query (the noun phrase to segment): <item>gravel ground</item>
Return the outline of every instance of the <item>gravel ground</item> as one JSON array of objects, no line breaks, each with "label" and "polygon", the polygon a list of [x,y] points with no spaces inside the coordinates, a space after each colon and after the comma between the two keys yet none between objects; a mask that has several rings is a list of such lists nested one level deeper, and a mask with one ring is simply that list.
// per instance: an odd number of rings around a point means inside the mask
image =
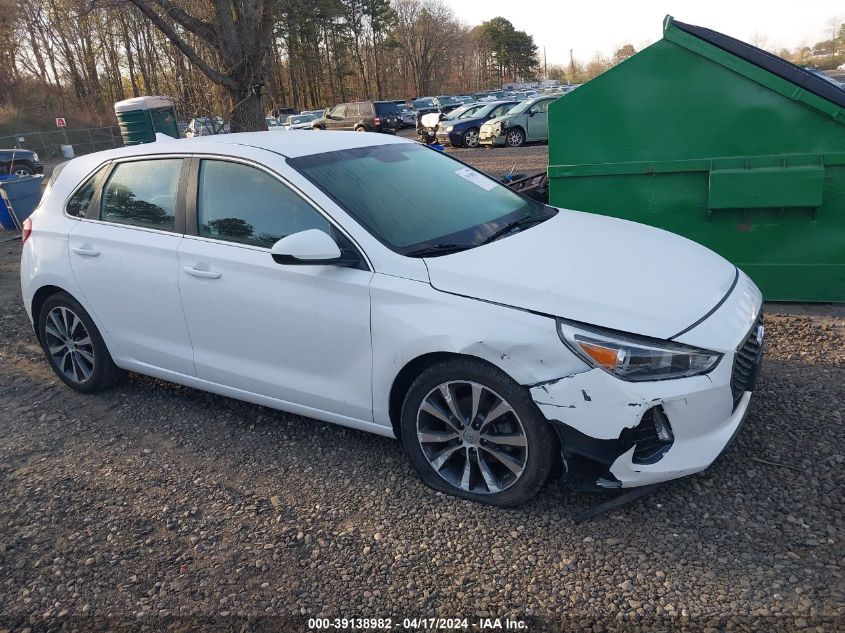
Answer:
[{"label": "gravel ground", "polygon": [[66,388],[52,375],[31,333],[21,302],[18,281],[19,242],[0,244],[0,631],[47,630],[306,630],[308,617],[391,617],[401,630],[403,618],[467,616],[472,631],[484,616],[511,617],[527,623],[531,630],[732,630],[842,630],[845,614],[843,571],[843,404],[845,400],[845,319],[840,315],[767,315],[767,358],[745,428],[722,458],[706,472],[662,486],[643,499],[582,525],[571,517],[609,496],[565,494],[552,482],[526,506],[508,511],[448,498],[425,488],[407,465],[397,442],[138,376],[103,394],[85,397]]}]

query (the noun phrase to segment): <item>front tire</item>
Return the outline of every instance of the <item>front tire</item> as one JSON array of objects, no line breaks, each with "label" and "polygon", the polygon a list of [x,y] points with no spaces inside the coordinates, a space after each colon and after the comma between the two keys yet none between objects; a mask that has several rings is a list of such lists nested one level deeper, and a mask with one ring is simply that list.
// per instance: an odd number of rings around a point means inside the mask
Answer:
[{"label": "front tire", "polygon": [[510,147],[519,147],[523,145],[525,141],[525,135],[523,131],[519,128],[512,128],[506,132],[505,140],[506,144]]},{"label": "front tire", "polygon": [[533,497],[545,483],[553,467],[555,455],[552,431],[526,390],[497,368],[476,359],[458,358],[439,363],[424,371],[410,387],[402,409],[401,432],[406,454],[423,482],[435,490],[474,501],[500,506],[518,505]]},{"label": "front tire", "polygon": [[34,175],[34,170],[27,165],[18,163],[20,164],[11,164],[9,173],[21,177]]},{"label": "front tire", "polygon": [[38,316],[39,335],[42,347],[49,363],[55,374],[68,386],[83,393],[94,393],[105,389],[116,383],[125,374],[114,363],[99,332],[88,313],[72,296],[65,292],[59,292],[49,297],[44,303]]},{"label": "front tire", "polygon": [[470,128],[464,132],[462,140],[462,145],[467,148],[474,148],[478,147],[479,143],[479,128]]}]

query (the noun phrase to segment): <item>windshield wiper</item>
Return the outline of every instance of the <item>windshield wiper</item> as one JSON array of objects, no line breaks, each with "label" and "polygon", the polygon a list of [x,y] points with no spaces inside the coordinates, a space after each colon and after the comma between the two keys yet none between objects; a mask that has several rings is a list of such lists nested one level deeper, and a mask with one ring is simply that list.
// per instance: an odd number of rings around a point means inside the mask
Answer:
[{"label": "windshield wiper", "polygon": [[481,244],[488,244],[516,230],[533,224],[542,222],[546,220],[551,216],[547,215],[542,215],[540,216],[525,216],[510,222],[499,229],[483,240]]},{"label": "windshield wiper", "polygon": [[403,254],[406,256],[413,257],[423,257],[444,255],[474,248],[477,245],[471,244],[449,243],[441,243],[427,246],[412,250]]}]

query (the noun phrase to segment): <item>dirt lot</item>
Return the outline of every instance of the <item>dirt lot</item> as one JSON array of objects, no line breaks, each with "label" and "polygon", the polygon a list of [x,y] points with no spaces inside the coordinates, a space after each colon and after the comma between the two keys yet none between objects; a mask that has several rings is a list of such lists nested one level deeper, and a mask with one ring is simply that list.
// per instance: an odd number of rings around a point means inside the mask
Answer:
[{"label": "dirt lot", "polygon": [[[391,617],[401,631],[404,618],[466,616],[471,626],[484,616],[509,616],[529,622],[532,630],[605,630],[620,621],[623,630],[841,630],[845,624],[843,561],[845,433],[845,321],[840,310],[804,310],[802,314],[767,314],[767,356],[745,428],[721,459],[704,473],[664,485],[645,498],[586,524],[575,525],[571,516],[608,497],[562,493],[552,481],[530,504],[515,510],[496,509],[441,496],[422,486],[406,463],[397,442],[133,375],[123,384],[101,395],[83,396],[63,387],[50,371],[32,334],[21,303],[18,281],[19,242],[3,242],[0,251],[0,631],[104,629],[277,631],[306,630],[308,617]],[[511,150],[473,150],[486,170],[510,170]],[[544,146],[519,151],[545,152]]]}]

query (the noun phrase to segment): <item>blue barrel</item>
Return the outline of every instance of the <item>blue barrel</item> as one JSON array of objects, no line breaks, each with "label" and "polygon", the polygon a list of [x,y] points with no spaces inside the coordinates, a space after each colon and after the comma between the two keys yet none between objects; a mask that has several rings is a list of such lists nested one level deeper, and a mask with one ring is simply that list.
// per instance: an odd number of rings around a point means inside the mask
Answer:
[{"label": "blue barrel", "polygon": [[[16,176],[0,178],[0,188],[5,194],[4,203],[0,209],[0,224],[4,229],[11,230],[17,229],[30,214],[34,211],[41,199],[43,176],[38,174],[33,176],[15,177]],[[7,208],[10,204],[11,209]]]}]

